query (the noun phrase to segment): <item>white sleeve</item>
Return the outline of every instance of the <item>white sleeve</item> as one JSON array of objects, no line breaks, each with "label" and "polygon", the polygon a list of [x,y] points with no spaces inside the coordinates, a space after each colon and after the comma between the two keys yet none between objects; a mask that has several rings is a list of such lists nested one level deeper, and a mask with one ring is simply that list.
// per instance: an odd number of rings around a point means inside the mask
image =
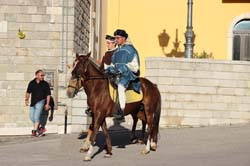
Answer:
[{"label": "white sleeve", "polygon": [[133,60],[130,62],[126,64],[131,71],[136,73],[139,69],[139,66],[137,56],[134,56]]},{"label": "white sleeve", "polygon": [[108,65],[104,63],[104,67],[105,71],[108,67],[114,67],[114,64],[112,63],[109,65]]}]

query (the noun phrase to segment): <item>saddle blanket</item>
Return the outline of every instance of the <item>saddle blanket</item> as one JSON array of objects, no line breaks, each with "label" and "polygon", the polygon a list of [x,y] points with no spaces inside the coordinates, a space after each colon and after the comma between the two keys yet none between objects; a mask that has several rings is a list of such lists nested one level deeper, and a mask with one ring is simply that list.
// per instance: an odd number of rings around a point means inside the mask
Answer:
[{"label": "saddle blanket", "polygon": [[[143,97],[142,92],[141,90],[139,95],[138,93],[137,93],[133,90],[126,90],[126,103],[130,103],[137,102],[141,101]],[[113,87],[109,82],[109,92],[111,97],[114,102],[117,100],[117,92],[116,92],[117,90],[113,88]]]}]

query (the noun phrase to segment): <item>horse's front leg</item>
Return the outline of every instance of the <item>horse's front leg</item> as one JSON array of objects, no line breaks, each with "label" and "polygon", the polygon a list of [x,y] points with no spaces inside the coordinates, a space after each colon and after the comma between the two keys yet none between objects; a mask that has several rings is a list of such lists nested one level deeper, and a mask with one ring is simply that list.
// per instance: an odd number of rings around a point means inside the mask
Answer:
[{"label": "horse's front leg", "polygon": [[94,143],[95,143],[96,138],[100,125],[101,121],[100,123],[100,115],[96,116],[98,117],[94,117],[95,121],[94,119],[94,124],[93,131],[90,138],[90,145],[86,155],[84,158],[84,161],[90,161],[92,156]]},{"label": "horse's front leg", "polygon": [[84,141],[83,142],[82,147],[81,145],[80,151],[81,153],[86,152],[89,150],[90,142],[90,138],[93,131],[93,121],[92,124],[90,124],[87,135]]},{"label": "horse's front leg", "polygon": [[104,118],[102,125],[101,126],[103,131],[104,137],[105,135],[106,144],[106,148],[107,152],[104,157],[106,158],[110,158],[112,154],[111,150],[112,152],[112,146],[110,137],[108,133],[107,128],[106,120]]},{"label": "horse's front leg", "polygon": [[133,122],[133,124],[131,134],[131,141],[132,143],[136,143],[137,141],[136,134],[135,133],[138,120],[138,119],[137,115],[132,114]]}]

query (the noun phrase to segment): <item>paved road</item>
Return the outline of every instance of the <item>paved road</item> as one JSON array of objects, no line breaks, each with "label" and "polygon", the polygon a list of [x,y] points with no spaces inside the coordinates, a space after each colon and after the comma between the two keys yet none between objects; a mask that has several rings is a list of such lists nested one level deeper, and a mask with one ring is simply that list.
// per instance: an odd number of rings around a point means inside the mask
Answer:
[{"label": "paved road", "polygon": [[[121,132],[115,131],[110,132],[113,143],[113,155],[111,159],[103,158],[105,152],[101,151],[96,154],[91,162],[86,162],[82,161],[84,154],[78,152],[81,144],[82,140],[77,138],[78,134],[62,135],[58,135],[48,134],[47,136],[39,138],[31,138],[26,136],[10,137],[0,137],[0,165],[3,166],[55,166],[80,166],[84,165],[93,166],[153,166],[151,165],[160,166],[250,166],[250,125],[243,126],[219,127],[190,128],[174,129],[160,129],[160,135],[159,146],[157,150],[145,156],[140,154],[140,152],[144,146],[136,144],[130,144],[128,133],[125,129]],[[101,134],[98,134],[97,145],[94,149],[96,153],[103,143],[103,138]]]}]

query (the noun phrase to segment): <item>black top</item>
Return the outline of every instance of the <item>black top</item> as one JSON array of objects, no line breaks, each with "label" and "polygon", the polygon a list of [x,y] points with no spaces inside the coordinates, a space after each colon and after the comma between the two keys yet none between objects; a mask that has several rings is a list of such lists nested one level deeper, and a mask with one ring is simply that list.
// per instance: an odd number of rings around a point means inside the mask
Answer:
[{"label": "black top", "polygon": [[115,48],[114,50],[110,50],[105,52],[105,54],[102,59],[101,65],[100,66],[100,70],[103,71],[104,71],[104,64],[109,65],[110,65],[112,60],[112,56],[115,50],[116,52],[116,50]]},{"label": "black top", "polygon": [[45,81],[44,80],[39,82],[39,83],[36,82],[36,78],[31,81],[30,81],[26,92],[30,94],[31,94],[31,102],[30,106],[33,106],[38,102],[42,100],[47,98],[48,95],[51,95],[49,84]]}]

